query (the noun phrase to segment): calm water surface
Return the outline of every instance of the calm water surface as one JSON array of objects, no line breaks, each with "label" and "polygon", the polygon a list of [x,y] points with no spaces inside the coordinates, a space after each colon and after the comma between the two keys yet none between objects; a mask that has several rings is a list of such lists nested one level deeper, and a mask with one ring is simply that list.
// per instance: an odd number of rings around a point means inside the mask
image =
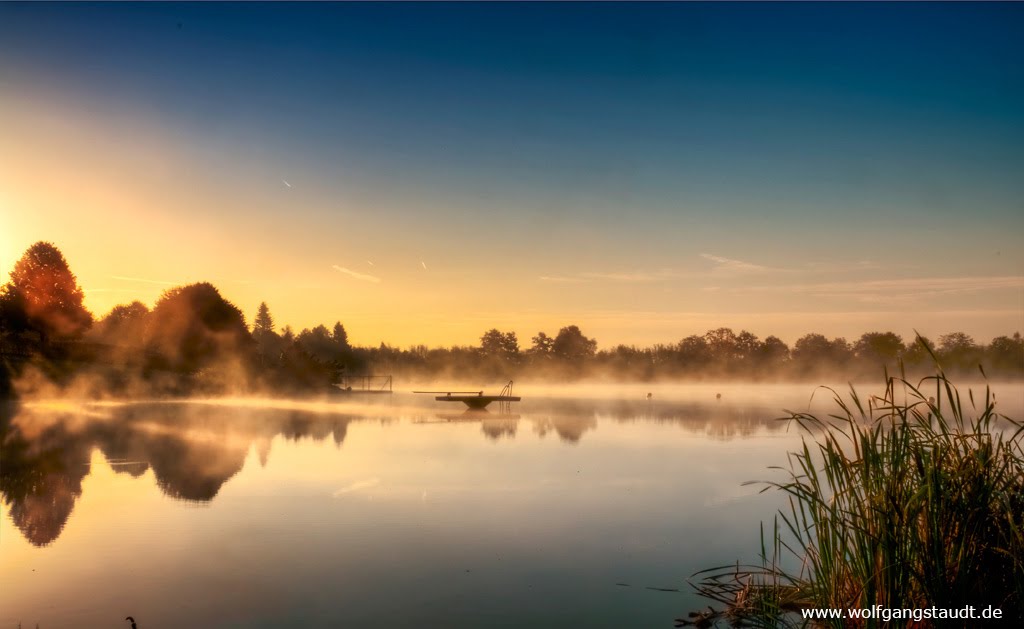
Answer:
[{"label": "calm water surface", "polygon": [[650,402],[642,389],[523,389],[524,403],[479,416],[412,394],[328,402],[235,400],[118,404],[38,403],[5,411],[0,469],[3,511],[0,520],[0,628],[123,627],[126,614],[137,617],[140,629],[182,627],[408,627],[551,626],[672,627],[672,619],[704,604],[689,592],[685,579],[697,570],[756,556],[759,521],[770,519],[782,499],[741,483],[767,477],[799,437],[774,420],[783,407],[805,409],[811,387],[730,387],[718,402],[711,387],[657,387]]}]

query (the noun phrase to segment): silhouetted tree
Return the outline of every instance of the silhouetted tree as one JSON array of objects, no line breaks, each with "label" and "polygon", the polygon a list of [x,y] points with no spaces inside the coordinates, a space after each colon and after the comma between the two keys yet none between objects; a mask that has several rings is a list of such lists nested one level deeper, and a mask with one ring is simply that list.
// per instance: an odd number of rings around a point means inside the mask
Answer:
[{"label": "silhouetted tree", "polygon": [[571,325],[560,329],[552,344],[552,354],[568,362],[580,364],[585,360],[593,356],[596,351],[597,341],[586,337],[576,325]]},{"label": "silhouetted tree", "polygon": [[926,368],[934,366],[934,360],[933,355],[937,355],[935,345],[931,340],[926,337],[918,335],[913,342],[908,343],[903,355],[904,364],[908,367],[915,368]]},{"label": "silhouetted tree", "polygon": [[530,350],[530,353],[542,356],[550,355],[553,349],[554,339],[543,332],[540,332],[531,339],[532,345]]},{"label": "silhouetted tree", "polygon": [[182,287],[175,287],[164,292],[151,311],[147,346],[159,359],[158,366],[182,373],[192,373],[200,369],[232,359],[248,359],[251,339],[241,311],[222,297],[217,289],[209,283],[197,283]]},{"label": "silhouetted tree", "polygon": [[519,351],[518,341],[515,332],[503,333],[495,328],[487,331],[481,337],[481,353],[487,356],[506,358],[506,359],[515,357]]},{"label": "silhouetted tree", "polygon": [[274,332],[274,322],[266,302],[261,302],[254,320],[252,335],[258,341],[260,336],[272,333]]},{"label": "silhouetted tree", "polygon": [[325,364],[330,364],[336,361],[339,357],[338,348],[327,328],[323,325],[319,325],[311,329],[305,329],[299,333],[296,339],[297,344],[311,356],[318,361]]},{"label": "silhouetted tree", "polygon": [[335,343],[341,350],[346,351],[351,349],[348,339],[347,333],[340,321],[335,323],[332,334],[332,338]]},{"label": "silhouetted tree", "polygon": [[705,335],[705,339],[712,359],[722,365],[730,364],[737,357],[737,338],[734,332],[729,328],[724,327],[708,331]]},{"label": "silhouetted tree", "polygon": [[735,351],[737,359],[751,361],[757,357],[761,347],[761,343],[757,336],[748,331],[743,330],[735,337]]},{"label": "silhouetted tree", "polygon": [[870,332],[862,335],[855,345],[854,350],[857,357],[869,365],[894,365],[904,351],[904,345],[901,337],[893,332]]},{"label": "silhouetted tree", "polygon": [[139,301],[134,301],[128,304],[117,305],[95,326],[96,338],[102,342],[120,345],[133,346],[141,346],[144,342],[150,311],[146,305]]},{"label": "silhouetted tree", "polygon": [[275,325],[266,302],[261,302],[259,306],[253,323],[252,336],[256,344],[260,363],[264,368],[281,363],[285,346],[291,341],[285,341],[274,331]]},{"label": "silhouetted tree", "polygon": [[962,369],[976,368],[980,363],[982,354],[981,349],[970,335],[963,332],[953,332],[939,337],[938,354],[944,367],[948,369]]},{"label": "silhouetted tree", "polygon": [[1002,336],[994,338],[987,348],[988,359],[993,367],[1005,373],[1024,373],[1024,341],[1018,331],[1012,337]]},{"label": "silhouetted tree", "polygon": [[20,332],[18,325],[39,334],[44,345],[51,340],[77,340],[93,324],[93,317],[83,304],[83,294],[61,251],[51,243],[37,242],[28,249],[15,265],[10,275],[10,280],[4,288],[5,326],[14,326],[13,332]]},{"label": "silhouetted tree", "polygon": [[704,336],[692,335],[681,340],[678,345],[678,360],[683,367],[690,370],[694,370],[703,368],[707,365],[711,358],[711,353],[707,341]]},{"label": "silhouetted tree", "polygon": [[791,355],[793,361],[799,374],[807,375],[818,371],[835,369],[845,366],[852,356],[852,351],[846,340],[841,337],[830,340],[818,333],[810,333],[798,339],[794,345]]},{"label": "silhouetted tree", "polygon": [[759,367],[764,368],[772,368],[777,367],[788,360],[790,353],[789,347],[782,340],[775,336],[769,335],[759,346],[756,351],[756,361]]}]

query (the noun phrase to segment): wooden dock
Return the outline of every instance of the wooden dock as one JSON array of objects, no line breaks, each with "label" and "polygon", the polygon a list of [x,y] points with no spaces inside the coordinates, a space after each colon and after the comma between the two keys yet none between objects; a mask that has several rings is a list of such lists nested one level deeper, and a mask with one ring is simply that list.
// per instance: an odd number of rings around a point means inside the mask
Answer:
[{"label": "wooden dock", "polygon": [[462,402],[472,409],[484,409],[492,402],[516,402],[521,401],[521,397],[517,396],[503,395],[485,395],[481,392],[478,392],[474,395],[464,395],[466,394],[454,395],[451,393],[434,397],[436,401],[453,402]]},{"label": "wooden dock", "polygon": [[338,376],[337,381],[329,386],[328,392],[333,395],[378,394],[392,394],[392,375],[370,375],[366,374],[354,375],[343,374]]},{"label": "wooden dock", "polygon": [[435,401],[452,402],[461,402],[471,409],[480,410],[484,409],[492,402],[508,403],[521,401],[521,397],[512,395],[512,381],[509,381],[498,395],[486,395],[481,391],[414,391],[414,393],[442,394],[435,397]]}]

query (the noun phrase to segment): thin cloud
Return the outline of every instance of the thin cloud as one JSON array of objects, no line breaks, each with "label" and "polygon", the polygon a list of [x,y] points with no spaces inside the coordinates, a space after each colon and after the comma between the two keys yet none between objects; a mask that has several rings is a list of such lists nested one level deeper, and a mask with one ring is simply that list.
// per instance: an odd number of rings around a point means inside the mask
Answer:
[{"label": "thin cloud", "polygon": [[357,280],[375,283],[380,283],[382,279],[371,275],[361,273],[336,265],[332,265],[332,268],[337,271],[350,276]]},{"label": "thin cloud", "polygon": [[578,277],[556,276],[540,276],[539,279],[540,281],[556,283],[577,283],[587,281],[582,278]]},{"label": "thin cloud", "polygon": [[972,277],[917,278],[839,282],[749,287],[749,291],[787,292],[822,297],[843,297],[871,303],[888,302],[912,299],[963,294],[992,290],[1024,289],[1024,276],[976,276]]},{"label": "thin cloud", "polygon": [[633,271],[635,272],[593,272],[583,273],[582,275],[587,278],[617,282],[636,283],[644,283],[658,281],[672,276],[671,273],[665,271],[657,272]]},{"label": "thin cloud", "polygon": [[164,285],[177,285],[181,282],[175,282],[132,277],[120,276],[110,276],[110,278],[115,280],[137,282]]},{"label": "thin cloud", "polygon": [[700,257],[715,263],[715,271],[722,271],[746,273],[758,273],[771,270],[767,267],[747,262],[706,253],[700,253]]},{"label": "thin cloud", "polygon": [[633,271],[585,272],[572,275],[550,276],[546,275],[538,277],[541,281],[567,283],[573,283],[599,281],[622,283],[650,283],[684,276],[685,274],[669,269],[664,269],[657,271],[645,271],[641,270]]}]

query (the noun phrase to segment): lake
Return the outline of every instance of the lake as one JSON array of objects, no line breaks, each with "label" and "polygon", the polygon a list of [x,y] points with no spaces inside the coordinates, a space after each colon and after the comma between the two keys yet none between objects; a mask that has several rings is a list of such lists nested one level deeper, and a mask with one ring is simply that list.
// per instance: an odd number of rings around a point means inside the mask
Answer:
[{"label": "lake", "polygon": [[[814,386],[643,386],[613,387],[520,387],[523,402],[481,414],[409,393],[315,401],[241,399],[122,403],[38,402],[7,408],[0,470],[3,512],[0,521],[0,628],[127,627],[125,616],[135,616],[140,627],[523,627],[672,627],[672,620],[706,603],[692,594],[685,581],[696,570],[757,557],[760,521],[769,521],[784,499],[743,482],[772,477],[800,436],[776,420],[785,408],[804,410]],[[1020,386],[1008,387],[1011,406],[1021,406]]]}]

